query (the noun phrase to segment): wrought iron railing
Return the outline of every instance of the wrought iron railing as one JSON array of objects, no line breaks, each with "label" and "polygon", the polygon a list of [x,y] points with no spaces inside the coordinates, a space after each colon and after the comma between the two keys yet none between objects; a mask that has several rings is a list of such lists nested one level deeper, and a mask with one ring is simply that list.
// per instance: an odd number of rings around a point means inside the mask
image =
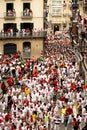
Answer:
[{"label": "wrought iron railing", "polygon": [[22,12],[21,13],[21,18],[32,18],[33,16],[33,12],[31,11],[24,11]]},{"label": "wrought iron railing", "polygon": [[0,34],[0,38],[20,38],[27,37],[25,38],[38,37],[46,37],[47,32],[46,31],[32,32],[25,32],[19,31],[21,32],[1,32]]},{"label": "wrought iron railing", "polygon": [[8,19],[12,19],[16,17],[16,12],[14,11],[7,11],[9,12],[4,12],[4,18],[6,19],[10,18]]}]

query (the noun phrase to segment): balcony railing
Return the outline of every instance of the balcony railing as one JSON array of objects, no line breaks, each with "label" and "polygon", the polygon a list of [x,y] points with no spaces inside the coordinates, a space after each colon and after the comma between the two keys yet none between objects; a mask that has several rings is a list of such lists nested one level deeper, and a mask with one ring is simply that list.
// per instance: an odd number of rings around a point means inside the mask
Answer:
[{"label": "balcony railing", "polygon": [[62,13],[51,13],[52,17],[62,17]]},{"label": "balcony railing", "polygon": [[16,12],[14,11],[15,12],[9,11],[8,12],[4,12],[4,18],[7,19],[15,19],[16,17]]},{"label": "balcony railing", "polygon": [[25,18],[30,19],[34,16],[33,15],[32,11],[23,11],[21,14],[21,18],[23,19],[27,19]]},{"label": "balcony railing", "polygon": [[64,0],[63,2],[63,6],[67,6],[67,4]]},{"label": "balcony railing", "polygon": [[0,34],[0,38],[35,38],[33,37],[41,38],[39,37],[43,38],[46,37],[47,32],[46,31],[32,32],[23,32],[19,31],[21,32],[5,32],[7,33],[1,32]]}]

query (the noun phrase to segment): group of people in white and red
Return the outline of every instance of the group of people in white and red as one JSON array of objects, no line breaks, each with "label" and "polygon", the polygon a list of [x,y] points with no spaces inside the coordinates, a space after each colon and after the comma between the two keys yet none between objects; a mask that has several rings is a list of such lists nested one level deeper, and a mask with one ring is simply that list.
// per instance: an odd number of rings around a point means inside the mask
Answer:
[{"label": "group of people in white and red", "polygon": [[[8,130],[6,129],[13,130],[49,130],[47,129],[54,130],[60,128],[56,126],[63,122],[64,124],[65,129],[67,129],[67,125],[65,125],[65,118],[68,117],[68,121],[67,124],[72,123],[72,128],[73,126],[74,130],[78,130],[79,129],[74,126],[75,125],[75,121],[79,121],[79,125],[80,129],[82,127],[81,123],[83,122],[87,123],[87,111],[86,104],[87,106],[86,93],[86,86],[84,83],[84,81],[79,73],[78,66],[77,61],[76,63],[75,55],[72,49],[70,44],[64,44],[64,40],[56,39],[56,42],[52,43],[46,42],[44,51],[41,53],[41,57],[37,60],[33,57],[26,60],[23,60],[20,53],[18,53],[14,55],[5,56],[3,55],[0,60],[0,75],[1,87],[3,94],[3,98],[0,102],[0,107],[1,111],[0,116],[0,129],[3,130]],[[68,116],[65,115],[68,114]]]}]

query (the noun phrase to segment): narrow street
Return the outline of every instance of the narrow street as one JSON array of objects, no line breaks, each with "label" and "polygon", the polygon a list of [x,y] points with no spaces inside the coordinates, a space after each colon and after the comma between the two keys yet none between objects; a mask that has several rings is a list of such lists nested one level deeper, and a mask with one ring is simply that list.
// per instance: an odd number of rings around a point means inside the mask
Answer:
[{"label": "narrow street", "polygon": [[87,0],[0,0],[0,57],[0,130],[87,130]]},{"label": "narrow street", "polygon": [[[51,125],[55,126],[55,120],[57,115],[61,120],[59,127],[59,130],[65,130],[64,119],[64,117],[65,113],[62,113],[63,106],[65,109],[65,111],[68,111],[68,108],[73,110],[72,111],[69,116],[71,117],[70,122],[67,126],[67,130],[72,130],[73,126],[72,127],[73,117],[77,118],[79,111],[77,108],[79,102],[80,107],[82,104],[83,106],[81,107],[85,107],[85,100],[82,101],[84,101],[84,106],[79,100],[80,97],[82,100],[85,95],[86,97],[86,93],[84,93],[82,89],[82,85],[84,84],[84,81],[80,75],[79,76],[78,64],[76,60],[76,57],[73,51],[72,47],[70,43],[69,34],[65,33],[66,34],[62,34],[62,38],[59,34],[55,35],[48,36],[46,44],[44,46],[44,51],[41,53],[41,57],[37,60],[33,62],[31,60],[25,61],[20,61],[24,67],[22,69],[21,64],[15,64],[15,70],[17,71],[18,68],[21,67],[21,70],[22,78],[18,77],[17,76],[18,80],[17,81],[12,72],[12,68],[10,68],[9,75],[11,79],[11,81],[10,81],[8,76],[7,79],[3,80],[8,90],[4,95],[3,93],[3,100],[2,98],[0,105],[0,109],[2,114],[2,116],[5,111],[9,114],[10,114],[11,118],[6,121],[4,122],[4,126],[2,124],[2,127],[9,125],[9,120],[13,120],[17,129],[18,130],[22,127],[20,123],[20,128],[17,123],[16,125],[15,118],[21,121],[20,108],[22,112],[24,114],[22,118],[23,118],[26,125],[24,125],[25,129],[26,130],[30,130],[31,127],[32,129],[32,130],[38,130],[37,127],[43,128],[43,124],[44,125],[48,128],[47,122],[44,121],[46,116],[46,121],[50,123],[50,127],[51,127]],[[8,97],[10,93],[10,95],[12,99],[12,103],[11,106],[8,110],[9,105],[5,102],[6,100],[8,104],[7,96]],[[80,112],[82,119],[80,127],[82,129],[85,124],[84,120],[85,121],[86,117],[83,117],[82,112]],[[33,117],[33,112],[37,113],[35,114],[36,118],[34,117]],[[58,127],[54,129],[55,127],[51,129],[53,130],[58,130]],[[34,119],[36,122],[36,126],[35,127],[34,125]],[[40,121],[40,126],[39,126],[38,122],[38,118]],[[29,63],[29,68],[25,66]],[[3,105],[3,101],[5,104],[4,108],[2,107]],[[12,113],[14,110],[16,113],[16,115]],[[28,111],[31,115],[26,115]],[[5,117],[1,117],[4,119],[1,120],[5,120]],[[51,121],[47,120],[48,116],[50,120]],[[32,116],[33,120],[32,122],[31,117]],[[36,129],[33,129],[33,125],[35,128]],[[15,106],[17,110],[16,111],[15,110]],[[10,128],[11,126],[13,124],[10,124]],[[23,108],[25,111],[22,110]],[[24,117],[27,116],[27,118]]]}]

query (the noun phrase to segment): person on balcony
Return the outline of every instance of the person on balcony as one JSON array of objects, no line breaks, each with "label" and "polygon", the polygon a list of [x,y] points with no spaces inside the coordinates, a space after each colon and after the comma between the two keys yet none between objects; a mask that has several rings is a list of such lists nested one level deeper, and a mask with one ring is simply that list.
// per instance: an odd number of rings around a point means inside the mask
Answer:
[{"label": "person on balcony", "polygon": [[8,16],[12,16],[12,10],[8,10],[7,15]]},{"label": "person on balcony", "polygon": [[23,16],[26,16],[26,9],[24,9],[23,12]]},{"label": "person on balcony", "polygon": [[15,9],[13,9],[12,14],[14,17],[15,15]]},{"label": "person on balcony", "polygon": [[26,15],[29,16],[30,15],[29,10],[30,9],[26,8]]},{"label": "person on balcony", "polygon": [[28,28],[25,29],[26,35],[29,35],[30,33],[30,29]]},{"label": "person on balcony", "polygon": [[23,16],[29,16],[30,14],[30,10],[27,8],[25,8],[23,12]]},{"label": "person on balcony", "polygon": [[32,14],[32,10],[30,8],[29,11],[30,17]]},{"label": "person on balcony", "polygon": [[6,31],[7,36],[10,36],[11,34],[11,28],[8,28]]},{"label": "person on balcony", "polygon": [[5,35],[4,30],[3,28],[1,31],[1,35],[4,36]]},{"label": "person on balcony", "polygon": [[24,27],[22,30],[22,36],[25,36],[26,33]]}]

